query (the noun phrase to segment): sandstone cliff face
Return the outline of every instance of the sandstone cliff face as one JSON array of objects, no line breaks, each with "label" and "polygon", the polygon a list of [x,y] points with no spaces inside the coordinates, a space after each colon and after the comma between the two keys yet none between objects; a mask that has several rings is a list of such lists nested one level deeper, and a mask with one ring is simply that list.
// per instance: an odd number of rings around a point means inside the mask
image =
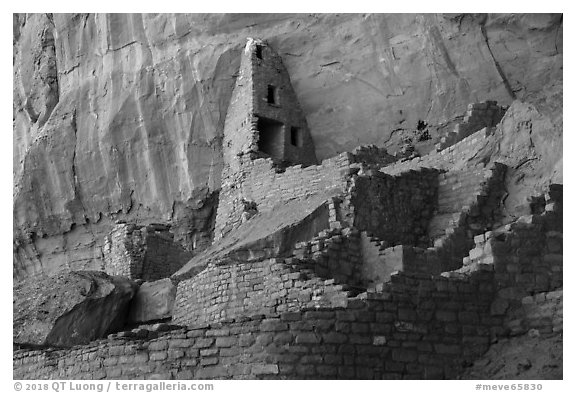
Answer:
[{"label": "sandstone cliff face", "polygon": [[239,62],[239,53],[247,37],[265,38],[283,58],[308,121],[319,160],[368,142],[395,149],[403,136],[411,134],[419,122],[429,125],[433,137],[450,128],[469,103],[492,99],[506,106],[516,99],[527,101],[558,130],[562,128],[562,15],[353,15],[268,14],[248,15],[33,14],[14,16],[14,277],[19,279],[36,273],[101,268],[103,238],[117,218],[140,223],[171,222],[177,239],[189,249],[205,247],[209,240],[220,179],[222,130]]}]

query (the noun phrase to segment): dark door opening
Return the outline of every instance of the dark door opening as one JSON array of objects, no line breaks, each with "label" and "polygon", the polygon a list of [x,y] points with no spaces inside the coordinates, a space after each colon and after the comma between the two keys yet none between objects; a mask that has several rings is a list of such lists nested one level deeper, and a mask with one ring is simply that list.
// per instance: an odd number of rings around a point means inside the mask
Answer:
[{"label": "dark door opening", "polygon": [[283,123],[273,120],[265,118],[258,118],[258,122],[257,124],[259,135],[258,147],[259,151],[268,155],[275,159],[281,160],[283,157]]},{"label": "dark door opening", "polygon": [[303,145],[303,137],[302,130],[299,128],[295,127],[291,127],[291,131],[290,135],[291,145],[298,147],[302,147]]},{"label": "dark door opening", "polygon": [[256,56],[258,59],[262,59],[262,46],[258,44],[256,46]]},{"label": "dark door opening", "polygon": [[268,85],[267,92],[267,103],[272,104],[277,104],[277,89],[276,87],[272,85]]}]

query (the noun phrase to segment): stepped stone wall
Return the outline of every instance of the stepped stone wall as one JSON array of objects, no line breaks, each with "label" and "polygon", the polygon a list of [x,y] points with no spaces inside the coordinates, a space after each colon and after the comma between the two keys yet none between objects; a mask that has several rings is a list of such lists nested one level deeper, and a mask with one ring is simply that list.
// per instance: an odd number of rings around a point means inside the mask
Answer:
[{"label": "stepped stone wall", "polygon": [[422,157],[417,157],[413,159],[393,163],[380,169],[381,172],[394,175],[410,170],[416,170],[422,167],[449,170],[456,166],[460,166],[475,156],[488,139],[493,133],[494,129],[490,128],[484,128],[476,132],[445,149],[441,151],[431,153]]},{"label": "stepped stone wall", "polygon": [[439,151],[451,146],[479,130],[486,127],[493,127],[497,125],[503,117],[507,109],[507,108],[499,106],[495,101],[485,101],[485,102],[469,104],[463,122],[457,124],[454,130],[442,138],[440,142],[436,145],[436,149]]},{"label": "stepped stone wall", "polygon": [[154,224],[147,226],[139,226],[132,224],[121,223],[116,225],[109,235],[105,239],[103,251],[104,257],[104,270],[107,274],[123,276],[134,279],[142,279],[152,281],[168,277],[178,270],[191,258],[192,254],[174,241],[174,235],[169,232],[169,226]]}]

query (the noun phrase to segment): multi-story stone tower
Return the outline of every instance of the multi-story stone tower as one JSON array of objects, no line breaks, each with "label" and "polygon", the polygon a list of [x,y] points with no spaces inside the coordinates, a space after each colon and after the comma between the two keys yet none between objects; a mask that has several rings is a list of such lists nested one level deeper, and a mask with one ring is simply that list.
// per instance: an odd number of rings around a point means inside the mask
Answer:
[{"label": "multi-story stone tower", "polygon": [[256,159],[264,159],[280,171],[289,166],[299,164],[312,165],[317,163],[313,143],[304,114],[300,107],[287,71],[280,57],[265,42],[249,38],[243,51],[238,75],[226,118],[224,131],[222,184],[215,228],[215,242],[240,224],[247,213],[259,207],[243,186],[244,179],[255,169],[253,164]]}]

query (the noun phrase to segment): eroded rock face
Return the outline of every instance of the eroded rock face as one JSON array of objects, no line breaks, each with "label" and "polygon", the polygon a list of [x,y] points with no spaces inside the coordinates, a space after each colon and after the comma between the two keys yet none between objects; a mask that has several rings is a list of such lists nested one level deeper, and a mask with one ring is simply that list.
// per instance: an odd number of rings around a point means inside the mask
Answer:
[{"label": "eroded rock face", "polygon": [[279,15],[189,14],[33,14],[14,17],[14,275],[17,280],[39,273],[54,274],[61,270],[101,269],[103,239],[118,219],[139,223],[171,222],[176,239],[189,250],[203,250],[210,242],[222,164],[221,151],[223,125],[239,65],[239,53],[249,36],[265,39],[281,55],[309,124],[319,160],[362,144],[373,143],[394,150],[402,142],[402,136],[427,123],[432,138],[452,127],[470,103],[490,99],[507,106],[514,98],[530,101],[554,123],[561,122],[562,68],[562,15],[489,15],[283,14]]},{"label": "eroded rock face", "polygon": [[130,305],[129,318],[129,322],[146,322],[168,318],[172,317],[172,310],[176,295],[176,287],[169,278],[150,282],[144,282],[139,288]]},{"label": "eroded rock face", "polygon": [[137,285],[126,278],[109,276],[102,272],[82,271],[80,272],[63,273],[53,277],[37,278],[25,280],[15,285],[13,292],[13,307],[14,311],[13,328],[13,339],[15,343],[24,344],[59,346],[68,346],[84,344],[118,330],[123,326],[128,309],[128,305],[136,291]]}]

